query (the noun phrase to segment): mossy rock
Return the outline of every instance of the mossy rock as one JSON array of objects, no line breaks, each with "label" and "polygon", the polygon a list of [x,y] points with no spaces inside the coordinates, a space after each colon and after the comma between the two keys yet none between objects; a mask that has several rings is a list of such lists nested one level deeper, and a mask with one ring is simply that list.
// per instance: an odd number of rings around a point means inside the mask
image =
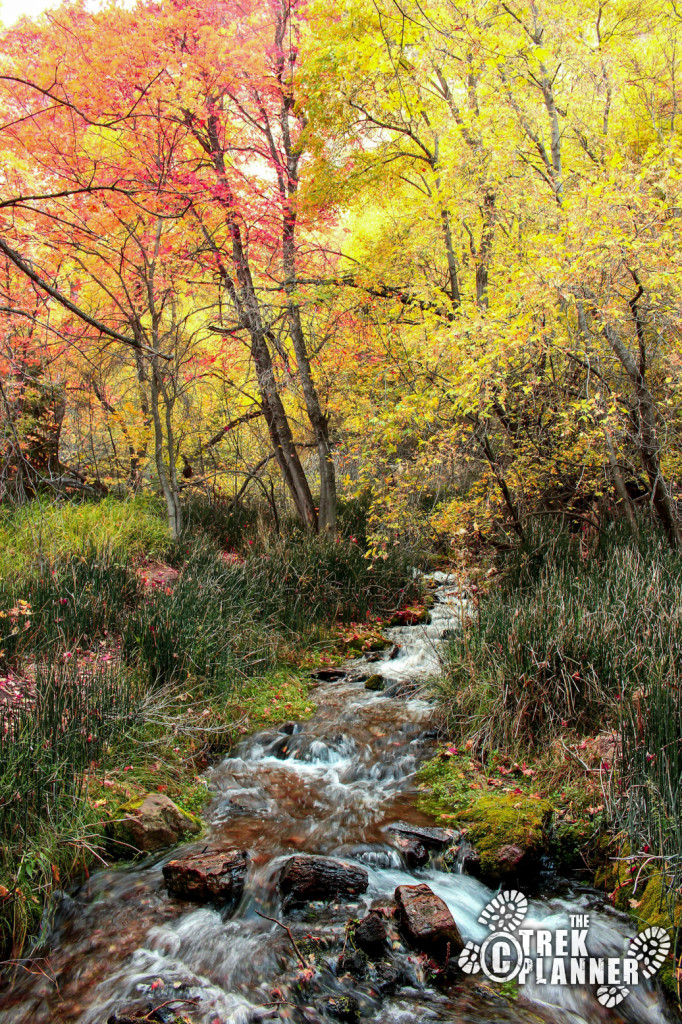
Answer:
[{"label": "mossy rock", "polygon": [[[672,879],[666,879],[662,870],[654,869],[646,875],[646,869],[641,872],[637,863],[622,859],[630,855],[631,847],[627,841],[612,835],[604,835],[598,844],[598,853],[601,861],[595,873],[595,885],[607,893],[616,909],[629,913],[636,922],[639,931],[652,926],[665,928],[673,939],[677,930],[682,927],[682,900],[671,910],[668,897],[668,888],[672,883]],[[668,958],[659,972],[658,977],[667,993],[676,1000],[678,995],[673,958]],[[638,866],[633,872],[633,863]]]},{"label": "mossy rock", "polygon": [[385,688],[386,682],[383,676],[375,673],[369,676],[369,678],[365,681],[364,688],[371,691],[381,691]]},{"label": "mossy rock", "polygon": [[411,606],[397,611],[390,621],[390,626],[407,626],[427,623],[429,618],[429,611],[427,607]]},{"label": "mossy rock", "polygon": [[363,651],[371,653],[383,650],[391,646],[391,641],[382,636],[371,641],[363,645]]},{"label": "mossy rock", "polygon": [[[644,890],[639,889],[635,897],[630,896],[629,904],[630,910],[637,922],[640,931],[649,926],[658,926],[666,929],[673,940],[677,932],[682,926],[682,901],[678,900],[673,910],[669,903],[668,889],[673,879],[666,878],[661,870],[655,870],[647,881]],[[659,972],[658,976],[667,993],[674,999],[678,999],[678,984],[675,977],[675,962],[672,957],[668,957]]]},{"label": "mossy rock", "polygon": [[297,944],[303,956],[317,964],[324,964],[329,953],[330,943],[328,939],[322,936],[308,935],[297,940]]},{"label": "mossy rock", "polygon": [[467,838],[471,840],[479,853],[481,874],[486,879],[497,882],[529,874],[536,868],[541,856],[548,851],[551,842],[549,829],[552,815],[552,808],[548,801],[530,798],[523,795],[483,794],[461,815],[468,827]]},{"label": "mossy rock", "polygon": [[119,806],[107,829],[115,854],[124,857],[172,846],[182,840],[200,833],[202,826],[199,818],[175,804],[171,799],[161,793],[147,793],[142,796],[134,798]]}]

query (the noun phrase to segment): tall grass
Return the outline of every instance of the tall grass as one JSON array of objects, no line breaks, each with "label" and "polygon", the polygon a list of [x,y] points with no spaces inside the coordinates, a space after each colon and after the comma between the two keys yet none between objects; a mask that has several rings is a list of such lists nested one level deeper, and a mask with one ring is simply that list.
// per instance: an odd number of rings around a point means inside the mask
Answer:
[{"label": "tall grass", "polygon": [[655,678],[671,689],[678,685],[682,616],[682,562],[656,534],[644,532],[637,546],[616,524],[603,532],[589,553],[579,539],[566,534],[537,533],[523,551],[515,555],[503,584],[481,601],[480,616],[475,616],[450,644],[439,694],[451,729],[476,738],[480,747],[535,748],[568,729],[588,733],[619,725],[621,710],[644,683]]},{"label": "tall grass", "polygon": [[[0,579],[0,666],[10,664],[24,653],[39,660],[55,646],[61,650],[72,652],[74,648],[88,649],[98,640],[121,628],[124,618],[138,598],[139,582],[132,567],[124,563],[107,548],[100,550],[92,547],[79,556],[67,555],[36,567],[35,571],[13,579]],[[16,613],[23,608],[23,614]]]},{"label": "tall grass", "polygon": [[85,555],[91,550],[107,550],[120,559],[141,555],[161,556],[168,549],[169,543],[162,505],[155,497],[138,495],[124,500],[109,497],[95,501],[49,502],[41,498],[19,507],[0,508],[0,578],[11,579],[29,572],[38,564],[50,562],[66,556]]},{"label": "tall grass", "polygon": [[103,769],[112,739],[135,722],[138,691],[129,672],[104,665],[85,670],[71,662],[42,662],[36,667],[34,685],[22,702],[3,707],[0,713],[0,875],[3,891],[0,919],[0,948],[19,947],[25,934],[40,915],[43,894],[59,883],[59,866],[83,853],[83,838],[74,827],[78,819],[89,818],[84,800],[88,773],[94,763]]}]

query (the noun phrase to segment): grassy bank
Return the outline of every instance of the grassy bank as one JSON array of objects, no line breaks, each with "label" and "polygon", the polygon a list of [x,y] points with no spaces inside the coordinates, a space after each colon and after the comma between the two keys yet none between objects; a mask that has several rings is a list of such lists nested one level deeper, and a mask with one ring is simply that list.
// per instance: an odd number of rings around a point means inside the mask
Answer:
[{"label": "grassy bank", "polygon": [[[37,928],[53,891],[114,853],[104,836],[120,805],[149,791],[164,792],[188,812],[200,809],[206,795],[201,773],[210,758],[250,730],[276,722],[307,717],[314,708],[309,691],[310,671],[344,655],[350,637],[374,637],[377,622],[414,596],[404,584],[409,575],[405,554],[369,561],[358,543],[342,535],[338,540],[309,538],[294,530],[287,537],[272,536],[257,518],[236,523],[227,516],[190,516],[191,532],[173,546],[163,539],[163,511],[152,501],[106,502],[58,508],[31,507],[3,517],[1,527],[9,541],[0,582],[0,830],[0,935],[6,956],[18,957]],[[29,542],[37,519],[55,524],[33,548]]]},{"label": "grassy bank", "polygon": [[[538,532],[527,544],[481,574],[479,599],[465,628],[452,639],[436,694],[450,742],[423,773],[424,800],[434,811],[489,836],[504,817],[505,801],[515,808],[516,836],[523,840],[525,824],[538,818],[533,809],[545,801],[552,814],[543,820],[544,846],[561,863],[602,868],[598,877],[616,904],[634,915],[639,924],[679,925],[682,887],[682,701],[680,693],[680,645],[682,641],[682,561],[658,535],[642,526],[637,541],[615,524],[590,537],[563,531]],[[512,828],[505,841],[515,842]]]}]

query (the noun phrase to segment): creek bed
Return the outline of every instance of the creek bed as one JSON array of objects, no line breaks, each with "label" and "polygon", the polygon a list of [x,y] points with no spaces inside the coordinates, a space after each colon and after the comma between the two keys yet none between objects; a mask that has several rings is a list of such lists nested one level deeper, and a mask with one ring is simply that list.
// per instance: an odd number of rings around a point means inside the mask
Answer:
[{"label": "creek bed", "polygon": [[[391,629],[392,651],[348,663],[343,679],[318,684],[315,694],[317,711],[309,721],[253,734],[207,773],[212,795],[207,814],[210,836],[187,850],[223,845],[250,851],[244,894],[236,909],[225,910],[173,900],[164,889],[162,868],[178,851],[132,865],[100,871],[61,902],[50,940],[50,965],[59,987],[44,975],[23,976],[0,1000],[0,1024],[103,1024],[116,1012],[166,1003],[158,1019],[173,1020],[171,1006],[197,1024],[247,1024],[257,1020],[292,1021],[301,1024],[361,1020],[379,1024],[420,1024],[431,1021],[585,1024],[653,1024],[673,1019],[655,985],[643,983],[615,1010],[604,1009],[590,987],[526,986],[516,1001],[505,999],[475,976],[459,975],[449,986],[437,988],[423,960],[402,945],[390,951],[391,972],[354,978],[339,971],[337,962],[347,943],[347,922],[391,898],[396,886],[424,882],[447,903],[464,940],[482,941],[488,930],[477,919],[495,893],[473,877],[443,869],[436,855],[422,868],[410,872],[389,825],[401,820],[420,827],[434,823],[416,807],[415,769],[435,748],[430,706],[418,686],[438,669],[438,648],[466,611],[466,602],[451,579],[435,573],[435,604],[428,624]],[[314,903],[285,913],[276,883],[283,865],[292,854],[337,857],[368,870],[368,892],[350,902]],[[590,889],[566,884],[531,900],[527,926],[567,927],[569,915],[591,911],[591,954],[622,956],[634,929]],[[268,917],[285,922],[300,949],[315,952],[315,971],[302,971],[286,931]],[[385,692],[366,691],[363,681],[370,673],[385,677]]]}]

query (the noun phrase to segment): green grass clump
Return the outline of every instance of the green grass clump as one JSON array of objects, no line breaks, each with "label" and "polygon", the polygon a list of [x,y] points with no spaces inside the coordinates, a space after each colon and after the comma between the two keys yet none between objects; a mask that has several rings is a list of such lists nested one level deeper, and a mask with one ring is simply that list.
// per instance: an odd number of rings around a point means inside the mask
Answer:
[{"label": "green grass clump", "polygon": [[69,862],[88,848],[94,816],[87,802],[87,777],[93,763],[103,767],[107,762],[113,738],[133,724],[138,710],[136,685],[127,672],[101,664],[89,671],[59,661],[37,666],[30,700],[0,712],[0,882],[4,895],[0,915],[0,942],[3,948],[20,945],[25,934],[35,926],[42,904],[40,893],[50,891]]},{"label": "green grass clump", "polygon": [[168,550],[169,543],[164,510],[160,501],[154,497],[137,495],[123,500],[109,496],[97,501],[75,501],[51,502],[37,499],[25,505],[0,510],[0,578],[15,578],[33,570],[37,564],[54,561],[67,556],[87,554],[90,550],[107,551],[122,560],[141,555],[160,557]]}]

